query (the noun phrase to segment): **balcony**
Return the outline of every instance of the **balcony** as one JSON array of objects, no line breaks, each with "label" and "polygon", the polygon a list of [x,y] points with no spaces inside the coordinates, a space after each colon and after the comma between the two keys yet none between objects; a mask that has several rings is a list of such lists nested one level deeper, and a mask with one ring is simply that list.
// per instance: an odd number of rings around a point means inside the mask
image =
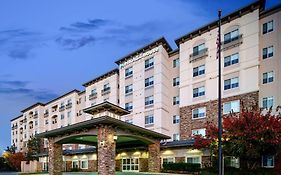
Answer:
[{"label": "balcony", "polygon": [[239,46],[241,43],[242,45],[243,39],[242,35],[243,37],[242,33],[241,35],[239,35],[236,37],[226,40],[222,42],[222,49],[223,51]]},{"label": "balcony", "polygon": [[189,59],[190,63],[200,59],[202,59],[208,56],[208,48],[204,48],[206,49],[203,49],[197,52],[192,52],[194,53],[190,54],[190,58]]},{"label": "balcony", "polygon": [[44,115],[44,117],[48,117],[49,116],[49,112],[45,112]]},{"label": "balcony", "polygon": [[38,113],[35,113],[33,116],[34,119],[38,118]]},{"label": "balcony", "polygon": [[101,90],[102,97],[103,96],[110,93],[111,92],[111,88],[110,87],[106,87],[108,88],[104,88],[103,90]]},{"label": "balcony", "polygon": [[67,105],[66,103],[66,109],[68,109],[72,107],[72,103],[68,103]]},{"label": "balcony", "polygon": [[60,106],[59,108],[59,112],[61,112],[65,110],[65,106]]},{"label": "balcony", "polygon": [[89,100],[92,100],[97,98],[97,93],[93,93],[89,95]]}]

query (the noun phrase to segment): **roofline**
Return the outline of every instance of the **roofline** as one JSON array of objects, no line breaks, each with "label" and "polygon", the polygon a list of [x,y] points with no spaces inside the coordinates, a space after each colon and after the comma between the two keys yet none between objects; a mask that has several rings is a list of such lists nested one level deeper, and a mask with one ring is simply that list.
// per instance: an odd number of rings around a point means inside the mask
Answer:
[{"label": "roofline", "polygon": [[44,104],[40,102],[38,102],[26,108],[21,111],[23,113],[27,111],[40,105],[40,106],[44,106]]},{"label": "roofline", "polygon": [[118,73],[119,75],[119,70],[120,69],[116,68],[103,74],[87,82],[82,85],[85,87],[86,87],[97,82],[102,80],[112,75]]},{"label": "roofline", "polygon": [[[259,8],[262,12],[265,8],[265,1],[267,0],[258,0],[233,12],[221,18],[221,23],[222,25],[227,23],[242,16],[251,12]],[[178,47],[181,43],[182,43],[193,38],[194,37],[202,35],[202,34],[210,31],[218,26],[218,20],[216,20],[212,22],[199,28],[180,37],[175,40],[175,41]]]},{"label": "roofline", "polygon": [[80,91],[76,89],[75,89],[73,90],[72,90],[54,99],[46,103],[45,102],[45,106],[57,100],[66,96],[75,92],[76,93],[80,93]]},{"label": "roofline", "polygon": [[14,118],[9,121],[11,122],[21,117],[23,117],[23,115],[21,115],[19,116]]},{"label": "roofline", "polygon": [[173,56],[177,54],[179,54],[179,48],[176,49],[168,53],[169,57]]},{"label": "roofline", "polygon": [[172,51],[172,48],[171,47],[165,38],[163,36],[161,37],[160,38],[153,41],[143,47],[140,48],[119,59],[114,62],[119,65],[120,63],[137,55],[142,52],[144,52],[152,49],[160,45],[162,45],[165,49],[168,52]]},{"label": "roofline", "polygon": [[[123,108],[118,105],[112,103],[108,101],[105,101],[103,102],[93,106],[91,106],[87,108],[83,109],[83,112],[90,114],[91,114],[91,110],[101,107],[107,106],[108,107],[104,110],[108,110],[109,109],[108,106],[113,107],[119,110],[124,114],[121,115],[126,115],[131,113],[127,110]],[[92,115],[94,115],[93,113]]]},{"label": "roofline", "polygon": [[278,12],[281,11],[281,3],[278,4],[260,13],[260,19],[264,18],[268,16]]}]

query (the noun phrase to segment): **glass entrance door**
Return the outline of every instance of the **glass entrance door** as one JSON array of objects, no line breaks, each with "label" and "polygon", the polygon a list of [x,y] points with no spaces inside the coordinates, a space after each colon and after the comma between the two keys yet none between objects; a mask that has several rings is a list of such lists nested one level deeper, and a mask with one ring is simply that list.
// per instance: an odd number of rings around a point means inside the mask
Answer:
[{"label": "glass entrance door", "polygon": [[123,158],[122,161],[122,171],[133,171],[138,172],[139,170],[139,158]]}]

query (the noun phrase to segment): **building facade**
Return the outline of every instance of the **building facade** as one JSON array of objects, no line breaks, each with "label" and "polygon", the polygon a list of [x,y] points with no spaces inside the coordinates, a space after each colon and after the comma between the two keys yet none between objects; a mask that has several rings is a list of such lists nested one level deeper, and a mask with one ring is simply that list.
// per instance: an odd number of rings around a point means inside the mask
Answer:
[{"label": "building facade", "polygon": [[[121,120],[151,130],[170,136],[172,138],[166,141],[170,146],[163,144],[161,154],[162,162],[182,162],[201,163],[204,167],[204,162],[208,162],[207,158],[208,152],[191,149],[189,141],[197,134],[205,135],[206,125],[209,122],[217,123],[217,99],[218,79],[217,75],[218,69],[217,53],[218,21],[214,21],[175,40],[178,48],[173,50],[165,38],[161,38],[115,61],[119,67],[85,83],[83,91],[74,90],[46,103],[37,103],[21,111],[21,115],[11,120],[11,144],[16,146],[17,150],[25,152],[27,141],[36,134],[88,120],[94,117],[84,113],[83,109],[93,106],[105,101],[118,105],[128,110],[130,114],[122,116]],[[280,91],[281,83],[281,34],[281,4],[265,11],[265,1],[257,1],[222,18],[222,90],[223,114],[227,114],[231,111],[240,112],[242,105],[249,109],[256,105],[266,109],[281,105],[281,95]],[[128,171],[140,171],[145,170],[144,160],[147,156],[147,152],[143,151],[129,151],[117,154],[117,158],[119,170]],[[86,171],[95,170],[95,166],[90,163],[96,160],[96,154],[87,152],[77,153],[73,155],[68,154],[64,156],[66,171],[77,166]],[[90,146],[69,144],[64,146],[64,150],[94,149]],[[43,156],[39,159],[42,163],[41,169],[46,169],[47,158]],[[47,140],[43,146],[47,149]],[[272,167],[272,165],[262,165],[266,167]],[[132,168],[132,163],[138,167]],[[182,147],[175,147],[178,143]]]}]

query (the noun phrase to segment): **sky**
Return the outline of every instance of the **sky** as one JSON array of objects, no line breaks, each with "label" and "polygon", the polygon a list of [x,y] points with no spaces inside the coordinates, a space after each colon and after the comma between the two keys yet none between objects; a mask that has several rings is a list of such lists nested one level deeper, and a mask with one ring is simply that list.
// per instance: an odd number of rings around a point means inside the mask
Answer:
[{"label": "sky", "polygon": [[[133,51],[163,36],[167,39],[174,50],[176,47],[174,40],[191,31],[217,19],[217,10],[222,9],[223,16],[254,1],[252,0],[198,0],[194,1],[188,0],[105,0],[101,1],[93,0],[27,0],[23,1],[17,0],[1,0],[0,7],[1,24],[0,29],[0,154],[10,143],[10,120],[20,115],[21,110],[37,102],[46,102],[73,89],[83,90],[82,84],[95,77],[117,67],[115,61]],[[281,2],[280,0],[268,0],[266,5],[267,9]]]}]

